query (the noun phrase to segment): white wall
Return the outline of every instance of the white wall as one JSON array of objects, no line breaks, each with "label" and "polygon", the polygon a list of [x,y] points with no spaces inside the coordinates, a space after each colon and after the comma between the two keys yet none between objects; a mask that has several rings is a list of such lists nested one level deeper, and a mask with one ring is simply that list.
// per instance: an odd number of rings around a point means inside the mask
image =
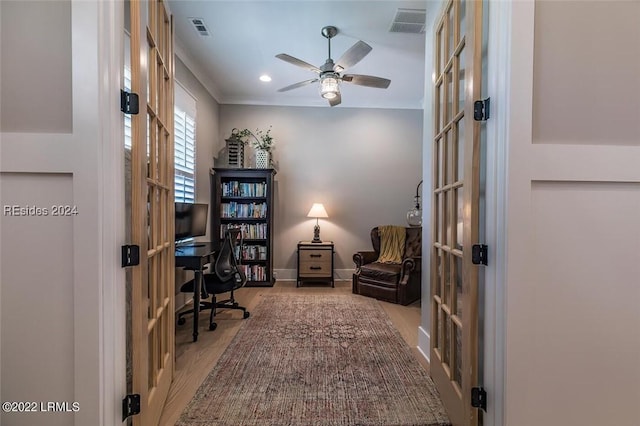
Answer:
[{"label": "white wall", "polygon": [[436,22],[440,15],[441,2],[427,2],[427,20],[425,28],[426,39],[425,52],[425,86],[423,128],[422,171],[423,186],[422,184],[423,233],[422,250],[423,254],[422,269],[421,318],[418,334],[418,348],[421,354],[428,360],[430,355],[431,296],[430,280],[431,244],[431,213],[432,205],[431,201],[433,184],[432,177],[432,163],[433,159],[432,152],[432,146],[434,134],[434,110],[433,89],[434,85],[433,78],[435,71],[433,50],[435,45],[433,38]]},{"label": "white wall", "polygon": [[611,424],[630,426],[638,424],[637,404],[640,399],[640,285],[640,224],[637,213],[640,209],[640,55],[639,3],[621,1],[597,2],[514,2],[512,20],[510,119],[508,157],[506,277],[505,312],[505,424],[523,426],[545,424],[582,425]]},{"label": "white wall", "polygon": [[[122,65],[121,5],[114,2],[4,2],[0,3],[2,61],[0,70],[2,81],[0,184],[3,213],[0,217],[1,302],[0,307],[1,401],[52,401],[80,405],[78,413],[0,413],[0,423],[10,425],[64,425],[115,424],[117,397],[124,394],[124,275],[118,264],[118,252],[124,236],[123,218],[122,119],[117,101]],[[5,213],[4,205],[33,206],[49,210],[47,215],[12,216]],[[53,216],[54,205],[67,205],[77,208],[77,215]]]},{"label": "white wall", "polygon": [[314,202],[323,202],[330,218],[320,220],[322,240],[334,240],[336,247],[335,266],[339,278],[350,279],[353,268],[352,257],[355,251],[371,249],[370,232],[372,227],[385,224],[406,225],[406,213],[412,205],[417,185],[422,178],[422,110],[357,109],[320,107],[316,108],[221,105],[220,110],[219,150],[233,128],[268,129],[272,125],[272,135],[275,139],[275,150],[273,154],[278,170],[276,177],[275,250],[274,267],[282,280],[295,278],[297,241],[312,239],[315,220],[305,217]]}]

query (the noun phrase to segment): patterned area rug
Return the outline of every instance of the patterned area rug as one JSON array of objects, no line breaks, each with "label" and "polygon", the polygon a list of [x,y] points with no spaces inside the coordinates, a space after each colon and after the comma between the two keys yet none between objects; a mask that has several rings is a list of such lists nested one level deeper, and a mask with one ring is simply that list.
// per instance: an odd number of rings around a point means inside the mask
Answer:
[{"label": "patterned area rug", "polygon": [[242,327],[184,411],[176,426],[255,426],[278,425],[299,426],[342,425],[450,425],[433,383],[392,324],[387,315],[375,300],[353,295],[277,295],[265,297]]}]

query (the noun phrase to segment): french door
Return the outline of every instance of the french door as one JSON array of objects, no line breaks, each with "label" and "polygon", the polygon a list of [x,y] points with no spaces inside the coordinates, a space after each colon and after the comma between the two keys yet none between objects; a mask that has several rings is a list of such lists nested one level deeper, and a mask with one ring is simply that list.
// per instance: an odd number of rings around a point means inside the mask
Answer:
[{"label": "french door", "polygon": [[130,1],[131,22],[131,84],[133,92],[139,94],[140,113],[132,116],[131,179],[131,241],[140,247],[140,264],[132,268],[132,382],[133,392],[141,395],[141,413],[133,417],[133,425],[157,425],[167,396],[174,369],[174,273],[174,165],[173,119],[174,87],[173,22],[166,3],[161,0],[136,1]]},{"label": "french door", "polygon": [[479,187],[480,152],[479,148],[480,128],[473,118],[473,104],[480,96],[481,70],[482,1],[449,0],[444,3],[442,13],[436,24],[434,36],[435,76],[433,88],[434,109],[432,213],[431,278],[431,326],[430,371],[453,425],[478,425],[478,410],[471,407],[471,388],[477,386],[478,352],[478,268],[471,260],[471,246],[478,243]]}]

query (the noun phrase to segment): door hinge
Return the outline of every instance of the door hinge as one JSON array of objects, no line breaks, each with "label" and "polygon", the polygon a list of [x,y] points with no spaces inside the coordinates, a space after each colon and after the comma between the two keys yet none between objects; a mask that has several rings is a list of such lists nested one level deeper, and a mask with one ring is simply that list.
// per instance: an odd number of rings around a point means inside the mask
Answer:
[{"label": "door hinge", "polygon": [[474,121],[487,121],[490,117],[490,98],[487,98],[483,100],[478,100],[474,102]]},{"label": "door hinge", "polygon": [[471,403],[472,407],[481,409],[486,412],[487,404],[487,394],[483,387],[473,387],[471,390]]},{"label": "door hinge", "polygon": [[138,94],[134,93],[127,92],[121,89],[121,111],[126,114],[134,114],[134,115],[139,113],[139,99]]},{"label": "door hinge", "polygon": [[122,401],[122,421],[126,420],[130,416],[140,414],[140,394],[128,394]]},{"label": "door hinge", "polygon": [[123,245],[121,253],[122,253],[122,257],[121,266],[126,267],[139,265],[140,255],[139,246],[135,245]]},{"label": "door hinge", "polygon": [[476,265],[488,265],[488,246],[484,244],[476,244],[472,246],[472,263]]}]

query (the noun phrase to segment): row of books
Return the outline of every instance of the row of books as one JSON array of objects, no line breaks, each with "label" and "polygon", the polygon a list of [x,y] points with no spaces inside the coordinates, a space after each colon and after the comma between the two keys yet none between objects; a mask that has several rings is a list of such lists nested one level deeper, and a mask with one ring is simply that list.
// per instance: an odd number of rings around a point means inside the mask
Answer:
[{"label": "row of books", "polygon": [[266,246],[243,245],[242,247],[236,245],[234,255],[236,259],[247,260],[267,260],[267,253]]},{"label": "row of books", "polygon": [[267,260],[267,247],[258,245],[244,245],[241,249],[241,259],[246,260]]},{"label": "row of books", "polygon": [[266,197],[267,187],[266,182],[250,183],[235,181],[222,182],[222,197],[231,197],[235,196],[240,197]]},{"label": "row of books", "polygon": [[266,223],[249,224],[245,223],[239,224],[222,224],[220,227],[220,238],[223,239],[226,230],[234,228],[240,228],[242,232],[241,234],[243,239],[267,239],[267,230],[268,228]]},{"label": "row of books", "polygon": [[246,203],[230,202],[228,203],[221,203],[221,217],[226,218],[266,218],[267,210],[267,202],[259,203]]},{"label": "row of books", "polygon": [[243,269],[248,281],[265,281],[267,278],[266,267],[259,265],[238,265]]}]

